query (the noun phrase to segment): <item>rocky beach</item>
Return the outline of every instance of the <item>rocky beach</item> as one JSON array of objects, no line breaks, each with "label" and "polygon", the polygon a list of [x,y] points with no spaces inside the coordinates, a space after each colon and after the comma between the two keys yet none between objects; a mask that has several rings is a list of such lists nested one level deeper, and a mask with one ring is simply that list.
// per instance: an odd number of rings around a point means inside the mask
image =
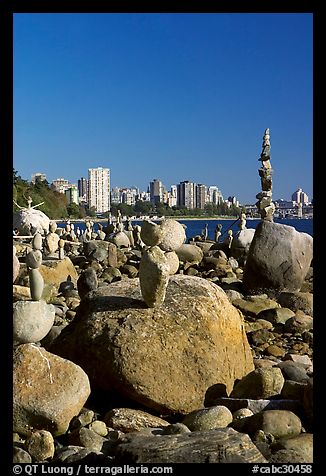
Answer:
[{"label": "rocky beach", "polygon": [[313,459],[313,290],[312,237],[291,227],[263,220],[254,231],[242,224],[237,233],[221,242],[197,236],[186,243],[184,229],[178,221],[167,219],[158,224],[145,220],[141,226],[118,222],[118,226],[108,223],[95,233],[90,222],[83,235],[77,238],[70,222],[62,231],[51,221],[46,232],[40,228],[29,238],[14,238],[14,283],[13,287],[14,315],[14,401],[13,442],[15,463],[74,463],[104,465],[131,463],[311,463]]}]

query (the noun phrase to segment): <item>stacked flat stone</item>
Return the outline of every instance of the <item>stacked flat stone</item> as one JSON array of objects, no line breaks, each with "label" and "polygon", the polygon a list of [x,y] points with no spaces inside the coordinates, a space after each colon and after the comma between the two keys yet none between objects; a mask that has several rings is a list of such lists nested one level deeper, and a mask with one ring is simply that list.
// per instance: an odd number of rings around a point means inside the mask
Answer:
[{"label": "stacked flat stone", "polygon": [[261,179],[261,183],[262,191],[257,194],[256,197],[259,200],[256,204],[257,207],[262,219],[269,221],[273,221],[273,215],[275,211],[275,206],[272,200],[272,174],[273,172],[270,161],[271,157],[270,154],[270,138],[269,129],[267,128],[264,133],[262,151],[259,159],[262,163],[261,167],[258,171]]},{"label": "stacked flat stone", "polygon": [[33,249],[26,255],[26,264],[29,270],[29,276],[31,301],[18,301],[13,304],[13,337],[15,343],[33,343],[41,341],[47,335],[54,323],[55,313],[55,309],[53,305],[47,303],[41,299],[44,287],[44,281],[39,269],[42,263],[42,238],[40,234],[36,233],[32,242]]},{"label": "stacked flat stone", "polygon": [[184,227],[180,223],[171,219],[163,221],[159,224],[149,221],[144,221],[141,230],[141,240],[148,248],[143,248],[139,271],[139,276],[141,292],[143,298],[148,307],[157,307],[163,304],[170,275],[175,273],[178,269],[179,265],[179,259],[176,252],[182,245],[186,239]]},{"label": "stacked flat stone", "polygon": [[58,234],[56,232],[57,226],[56,222],[52,221],[49,226],[49,233],[46,235],[45,240],[44,247],[45,245],[45,251],[47,252],[47,256],[51,257],[55,257],[59,247],[59,242],[60,238]]}]

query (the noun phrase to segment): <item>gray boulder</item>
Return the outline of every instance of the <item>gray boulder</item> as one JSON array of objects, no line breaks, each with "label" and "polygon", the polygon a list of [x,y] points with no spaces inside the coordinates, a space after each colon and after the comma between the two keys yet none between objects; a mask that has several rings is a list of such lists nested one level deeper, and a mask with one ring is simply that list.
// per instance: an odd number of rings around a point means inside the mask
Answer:
[{"label": "gray boulder", "polygon": [[237,259],[240,265],[243,266],[245,262],[248,255],[249,249],[255,233],[255,229],[244,229],[237,232],[233,237],[231,245],[231,256]]},{"label": "gray boulder", "polygon": [[13,216],[13,228],[17,228],[20,235],[27,235],[34,234],[38,232],[44,235],[49,232],[50,219],[40,210],[33,208],[24,208],[16,212]]},{"label": "gray boulder", "polygon": [[118,463],[128,462],[137,463],[157,463],[162,464],[167,463],[171,464],[178,463],[266,463],[267,461],[250,439],[248,435],[239,433],[231,428],[222,428],[188,433],[154,436],[145,436],[134,434],[130,434],[124,438],[123,442],[116,447],[115,454],[115,461]]},{"label": "gray boulder", "polygon": [[311,263],[313,255],[313,239],[310,235],[296,231],[293,227],[263,220],[258,225],[248,253],[246,264],[244,269],[243,280],[244,289],[249,293],[292,291],[299,291],[302,285]]},{"label": "gray boulder", "polygon": [[54,306],[42,300],[40,301],[18,301],[13,304],[13,338],[15,343],[29,343],[38,342],[44,338],[49,332],[54,324],[55,314],[55,310]]}]

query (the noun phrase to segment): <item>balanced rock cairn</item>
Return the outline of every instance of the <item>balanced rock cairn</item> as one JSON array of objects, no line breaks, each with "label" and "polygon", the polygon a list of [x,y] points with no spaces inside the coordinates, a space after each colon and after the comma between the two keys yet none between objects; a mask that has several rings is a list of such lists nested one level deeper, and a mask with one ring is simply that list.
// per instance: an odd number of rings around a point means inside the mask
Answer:
[{"label": "balanced rock cairn", "polygon": [[[142,249],[142,257],[140,262],[139,277],[141,292],[143,298],[148,307],[152,308],[157,307],[163,304],[170,275],[177,271],[179,260],[175,251],[185,242],[186,238],[184,227],[175,220],[169,219],[162,221],[160,225],[150,221],[144,221],[141,230],[141,240],[147,246]],[[176,260],[177,266],[175,264]]]},{"label": "balanced rock cairn", "polygon": [[256,204],[257,207],[262,219],[268,221],[272,222],[275,209],[275,205],[272,201],[272,174],[273,172],[270,161],[271,158],[270,153],[270,139],[269,128],[267,128],[264,133],[262,151],[259,159],[262,163],[261,167],[258,171],[261,179],[261,183],[262,191],[255,196],[259,200]]}]

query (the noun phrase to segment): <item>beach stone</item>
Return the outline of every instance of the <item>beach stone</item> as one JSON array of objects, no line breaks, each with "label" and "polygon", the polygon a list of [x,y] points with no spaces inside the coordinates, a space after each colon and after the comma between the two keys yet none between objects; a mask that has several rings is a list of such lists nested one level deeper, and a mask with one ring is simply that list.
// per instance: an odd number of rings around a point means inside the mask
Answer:
[{"label": "beach stone", "polygon": [[182,421],[191,431],[199,431],[212,429],[217,428],[223,428],[228,426],[232,422],[233,418],[232,414],[228,408],[224,406],[213,406],[213,407],[196,410],[186,415]]},{"label": "beach stone", "polygon": [[220,397],[215,400],[215,404],[220,405],[226,406],[233,413],[238,410],[245,408],[251,410],[255,414],[267,410],[287,410],[292,411],[295,413],[302,411],[302,407],[299,401],[280,398],[282,399],[254,399],[240,398],[224,397]]},{"label": "beach stone", "polygon": [[159,247],[154,246],[149,249],[144,251],[141,260],[139,270],[139,278],[142,297],[147,305],[151,308],[160,306],[164,302],[170,271],[168,263],[164,253]]},{"label": "beach stone", "polygon": [[284,360],[285,361],[291,361],[297,364],[303,365],[304,367],[308,366],[309,367],[313,365],[311,358],[307,355],[289,354],[289,353],[285,355]]},{"label": "beach stone", "polygon": [[116,463],[121,463],[127,461],[138,464],[147,463],[171,464],[182,463],[266,463],[267,461],[253,443],[250,439],[248,435],[240,433],[231,428],[223,428],[180,434],[153,436],[145,436],[134,434],[128,434],[120,444],[116,447],[115,454]]},{"label": "beach stone", "polygon": [[186,269],[190,267],[195,265],[200,264],[203,258],[203,252],[198,246],[190,244],[182,244],[176,251],[178,257],[180,262],[184,263],[184,269]]},{"label": "beach stone", "polygon": [[303,400],[304,391],[306,386],[306,383],[294,381],[295,380],[285,380],[281,393],[281,397],[285,399],[293,399],[301,401]]},{"label": "beach stone", "polygon": [[26,440],[25,445],[26,449],[33,459],[34,461],[39,462],[44,461],[48,459],[53,458],[55,450],[54,444],[54,440],[52,435],[49,431],[43,430],[39,430],[32,433]]},{"label": "beach stone", "polygon": [[286,379],[293,380],[297,382],[306,382],[310,379],[309,378],[305,369],[302,365],[289,360],[284,360],[278,364],[278,366],[281,370],[283,374]]},{"label": "beach stone", "polygon": [[54,306],[43,301],[18,301],[13,304],[13,338],[15,343],[29,343],[38,342],[44,338],[48,334],[54,323],[55,315],[55,310]]},{"label": "beach stone", "polygon": [[162,239],[159,243],[159,247],[164,251],[168,252],[169,251],[176,251],[186,240],[186,235],[184,227],[177,221],[173,219],[166,219],[161,222],[160,226],[162,231]]},{"label": "beach stone", "polygon": [[225,292],[229,299],[232,304],[234,300],[241,299],[243,298],[243,295],[239,292],[235,290],[231,289],[224,289]]},{"label": "beach stone", "polygon": [[248,333],[248,338],[249,342],[257,346],[258,345],[270,342],[273,338],[274,337],[272,333],[267,329],[262,328],[258,330]]},{"label": "beach stone", "polygon": [[64,434],[67,430],[72,417],[79,413],[90,394],[90,387],[88,377],[82,369],[73,363],[32,344],[21,344],[14,350],[13,363],[13,430],[23,435],[27,435],[34,430],[46,430],[51,432],[53,436]]},{"label": "beach stone", "polygon": [[174,251],[169,251],[171,252],[166,252],[165,255],[170,270],[169,274],[172,275],[176,274],[179,268],[180,263],[179,260],[177,253]]},{"label": "beach stone", "polygon": [[93,422],[95,415],[94,411],[88,409],[84,407],[84,409],[83,407],[78,415],[73,417],[70,423],[70,429],[78,429],[85,426],[89,425]]},{"label": "beach stone", "polygon": [[273,435],[275,439],[296,436],[301,433],[302,425],[298,416],[294,413],[288,410],[266,410],[240,420],[239,422],[242,426],[242,431],[251,435],[255,433],[259,430],[263,430],[264,432]]},{"label": "beach stone", "polygon": [[295,292],[282,292],[278,297],[278,301],[282,307],[286,307],[290,309],[296,313],[297,311],[301,311],[305,314],[310,315],[308,316],[313,316],[313,293]]},{"label": "beach stone", "polygon": [[308,463],[307,456],[299,451],[301,450],[289,449],[281,449],[272,454],[268,460],[270,464],[294,464],[296,465],[300,463]]},{"label": "beach stone", "polygon": [[258,317],[262,310],[272,309],[280,307],[280,306],[275,300],[262,296],[254,298],[250,297],[246,297],[238,300],[234,300],[232,304],[240,310],[244,314],[251,317]]},{"label": "beach stone", "polygon": [[253,412],[248,408],[241,408],[237,410],[233,413],[233,420],[237,420],[239,419],[248,417],[253,415]]},{"label": "beach stone", "polygon": [[99,452],[102,450],[103,444],[108,440],[103,437],[94,431],[88,428],[83,427],[73,430],[69,435],[69,444],[75,446],[79,446]]},{"label": "beach stone", "polygon": [[249,373],[236,383],[229,397],[236,398],[261,399],[266,399],[280,394],[284,383],[284,378],[281,369],[274,367],[267,367],[256,369]]},{"label": "beach stone", "polygon": [[13,283],[14,283],[19,274],[20,264],[20,263],[16,255],[16,249],[14,245],[13,248]]},{"label": "beach stone", "polygon": [[284,326],[285,333],[286,332],[293,333],[303,333],[304,331],[308,331],[312,329],[313,327],[313,318],[310,316],[299,312],[294,316],[287,320]]},{"label": "beach stone", "polygon": [[100,276],[102,280],[108,283],[110,283],[114,281],[118,281],[121,280],[122,276],[121,272],[118,268],[110,267],[106,267],[103,271]]},{"label": "beach stone", "polygon": [[144,411],[134,409],[126,408],[115,408],[106,413],[103,420],[107,426],[116,430],[126,433],[137,431],[139,431],[145,428],[150,428],[165,427],[169,425],[169,423],[163,419],[152,415]]},{"label": "beach stone", "polygon": [[31,299],[34,301],[39,301],[42,297],[44,289],[44,281],[42,276],[38,269],[34,269],[29,269],[29,279],[30,289]]},{"label": "beach stone", "polygon": [[26,257],[25,262],[28,267],[32,269],[36,269],[40,267],[42,263],[42,254],[40,250],[33,250],[29,252]]},{"label": "beach stone", "polygon": [[265,357],[261,357],[263,358],[254,358],[254,362],[255,368],[259,368],[275,366],[277,365],[277,361],[276,363],[275,361]]},{"label": "beach stone", "polygon": [[121,231],[117,233],[116,233],[109,238],[109,240],[110,242],[115,244],[118,248],[128,248],[132,245],[130,245],[130,241],[127,235],[122,231]]},{"label": "beach stone", "polygon": [[84,298],[88,292],[95,290],[98,286],[98,282],[97,275],[95,271],[92,267],[89,267],[81,273],[77,281],[77,285],[78,293],[81,299],[85,299]]},{"label": "beach stone", "polygon": [[278,440],[272,444],[271,448],[273,452],[281,450],[292,450],[297,452],[304,458],[304,462],[309,463],[313,463],[313,434],[309,433],[300,433],[302,434],[288,438],[283,438]]},{"label": "beach stone", "polygon": [[138,278],[117,282],[90,293],[80,304],[75,318],[62,332],[55,342],[52,351],[75,362],[83,368],[91,378],[92,387],[109,392],[116,391],[152,409],[168,413],[186,414],[204,406],[206,390],[217,383],[224,384],[230,392],[236,379],[241,378],[254,368],[252,356],[244,330],[242,316],[229,302],[223,290],[205,279],[181,275],[170,276],[164,302],[160,308],[149,309],[145,306],[141,297]]},{"label": "beach stone", "polygon": [[[292,291],[299,291],[302,285],[311,263],[313,256],[313,239],[309,234],[296,231],[294,227],[272,222],[263,219],[257,226],[254,237],[251,244],[244,269],[243,282],[244,287],[248,293]],[[291,308],[286,303],[281,306]]]},{"label": "beach stone", "polygon": [[17,228],[20,235],[24,235],[29,236],[31,227],[32,227],[33,233],[38,232],[42,234],[48,233],[49,229],[50,220],[42,211],[35,208],[24,208],[13,214],[13,229]]},{"label": "beach stone", "polygon": [[44,284],[51,284],[57,286],[57,290],[59,287],[61,282],[67,281],[68,277],[74,283],[76,283],[78,278],[78,274],[76,269],[69,257],[65,256],[62,260],[56,259],[48,259],[42,261],[42,265],[38,268],[44,280]]},{"label": "beach stone", "polygon": [[239,264],[243,266],[246,260],[249,250],[252,241],[255,233],[255,229],[246,228],[237,232],[233,235],[233,239],[231,245],[231,256],[238,260]]},{"label": "beach stone", "polygon": [[269,309],[268,309],[261,311],[258,315],[258,317],[268,321],[272,323],[274,325],[280,324],[284,324],[287,320],[295,315],[293,311],[289,309],[284,307]]},{"label": "beach stone", "polygon": [[121,273],[125,274],[130,278],[134,278],[138,276],[138,270],[135,266],[128,264],[126,264],[122,266],[120,270],[121,272]]},{"label": "beach stone", "polygon": [[103,437],[107,436],[108,432],[107,426],[106,425],[104,421],[96,420],[89,425],[89,429],[93,431]]},{"label": "beach stone", "polygon": [[107,259],[107,265],[114,267],[117,267],[118,262],[117,261],[117,247],[115,244],[108,241],[98,240],[91,240],[83,243],[83,251],[85,255],[88,259],[92,258],[96,259],[101,262]]},{"label": "beach stone", "polygon": [[190,433],[191,432],[189,428],[184,424],[180,422],[172,424],[171,424],[165,427],[164,428],[161,434],[164,435],[168,435],[181,434]]},{"label": "beach stone", "polygon": [[16,464],[28,464],[32,463],[32,458],[28,452],[18,446],[13,445],[13,463]]},{"label": "beach stone", "polygon": [[160,225],[157,224],[148,220],[144,220],[142,223],[141,228],[141,240],[148,246],[157,246],[161,241],[163,237],[163,231]]},{"label": "beach stone", "polygon": [[270,344],[265,350],[264,353],[269,356],[280,357],[278,358],[284,357],[285,353],[285,350],[279,346],[274,344]]}]

